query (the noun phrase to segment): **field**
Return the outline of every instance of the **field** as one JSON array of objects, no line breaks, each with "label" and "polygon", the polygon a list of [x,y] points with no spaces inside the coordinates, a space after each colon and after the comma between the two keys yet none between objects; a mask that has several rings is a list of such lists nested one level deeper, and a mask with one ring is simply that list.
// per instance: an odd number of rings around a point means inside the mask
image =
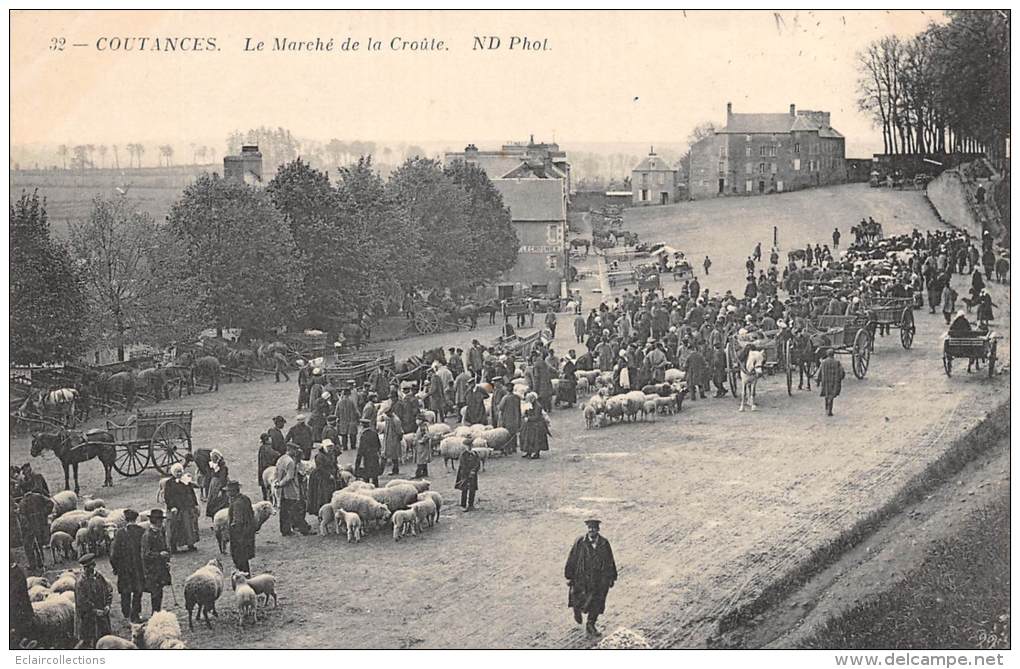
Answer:
[{"label": "field", "polygon": [[[592,514],[602,517],[604,534],[612,543],[621,574],[600,624],[607,633],[623,626],[638,631],[656,647],[700,648],[712,644],[726,615],[752,603],[785,575],[804,567],[818,549],[844,538],[859,521],[879,509],[1009,397],[1009,375],[960,374],[945,378],[940,358],[943,317],[915,311],[918,330],[912,351],[903,351],[896,335],[878,340],[866,380],[847,379],[833,418],[825,418],[818,392],[796,391],[789,398],[779,377],[766,378],[759,387],[760,411],[740,414],[733,398],[687,401],[681,415],[587,432],[579,409],[553,412],[551,451],[535,462],[515,457],[491,460],[481,478],[478,511],[464,515],[456,505],[453,476],[437,459],[429,466],[433,485],[446,499],[440,523],[422,536],[397,543],[381,532],[354,546],[333,537],[281,537],[274,518],[258,535],[254,571],[272,570],[279,580],[280,607],[256,626],[237,633],[228,615],[235,610],[231,593],[223,594],[220,620],[184,635],[197,648],[560,648],[592,645],[568,614],[563,566],[571,541],[583,531],[582,519]],[[698,258],[709,253],[715,264],[703,284],[712,291],[741,288],[743,262],[757,238],[768,243],[773,220],[779,221],[781,244],[825,242],[835,224],[846,234],[854,221],[871,214],[892,232],[940,225],[920,195],[849,186],[769,197],[713,201],[627,212],[625,225],[649,241],[664,240]],[[292,419],[297,387],[268,381],[222,386],[220,392],[172,402],[173,407],[195,408],[195,445],[221,448],[245,493],[259,495],[255,474],[258,437],[278,412]],[[101,467],[92,462],[82,466],[82,487],[116,506],[154,507],[158,476],[151,472],[101,491]],[[429,347],[492,340],[493,328],[411,339],[395,344],[400,358]],[[172,567],[178,601],[185,576],[217,552],[207,519],[203,519],[200,552],[175,557]],[[1009,365],[1009,296],[1006,287],[994,285],[1000,364]],[[586,308],[607,297],[599,261],[588,259],[581,267],[592,276],[582,284]],[[56,460],[49,456],[35,462],[54,488],[60,476]],[[574,347],[568,316],[562,314],[557,350]],[[30,460],[26,438],[12,440],[12,463]],[[168,592],[164,602],[185,617]],[[123,634],[124,623],[116,612],[114,626]],[[110,575],[104,558],[99,570]]]}]

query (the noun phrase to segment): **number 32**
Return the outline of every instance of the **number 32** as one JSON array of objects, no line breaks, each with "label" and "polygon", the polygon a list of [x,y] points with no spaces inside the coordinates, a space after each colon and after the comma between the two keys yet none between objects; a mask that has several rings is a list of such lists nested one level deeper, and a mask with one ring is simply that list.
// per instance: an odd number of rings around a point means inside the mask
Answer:
[{"label": "number 32", "polygon": [[50,40],[49,51],[63,51],[66,41],[66,39],[62,37],[55,37]]}]

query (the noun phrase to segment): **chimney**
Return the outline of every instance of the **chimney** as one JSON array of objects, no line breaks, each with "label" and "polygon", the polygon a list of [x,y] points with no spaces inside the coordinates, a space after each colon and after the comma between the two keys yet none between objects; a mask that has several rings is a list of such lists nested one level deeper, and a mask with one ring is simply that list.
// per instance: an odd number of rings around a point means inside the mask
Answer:
[{"label": "chimney", "polygon": [[789,109],[789,113],[791,117],[796,116],[796,108],[795,104],[790,104]]},{"label": "chimney", "polygon": [[727,121],[729,121],[729,119],[732,115],[732,104],[731,102],[727,102],[726,108],[727,112]]}]

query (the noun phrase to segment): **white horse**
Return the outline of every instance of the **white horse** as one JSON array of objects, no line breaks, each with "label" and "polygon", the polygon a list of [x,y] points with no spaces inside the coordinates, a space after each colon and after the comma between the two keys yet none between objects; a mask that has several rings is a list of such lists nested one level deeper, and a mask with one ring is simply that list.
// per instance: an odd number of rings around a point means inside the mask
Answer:
[{"label": "white horse", "polygon": [[749,350],[746,361],[740,365],[741,400],[739,411],[744,412],[745,405],[749,403],[751,411],[758,410],[755,403],[756,395],[756,387],[759,380],[764,374],[765,352],[758,350]]}]

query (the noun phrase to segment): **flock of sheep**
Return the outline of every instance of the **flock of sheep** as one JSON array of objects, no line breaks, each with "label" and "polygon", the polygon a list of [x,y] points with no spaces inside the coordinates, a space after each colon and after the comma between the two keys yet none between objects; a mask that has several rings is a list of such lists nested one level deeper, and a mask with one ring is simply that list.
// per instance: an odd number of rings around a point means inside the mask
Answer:
[{"label": "flock of sheep", "polygon": [[625,393],[611,394],[613,383],[613,372],[587,371],[577,371],[578,378],[587,381],[590,388],[597,388],[597,392],[589,399],[582,404],[586,429],[606,426],[615,422],[636,421],[639,417],[643,420],[655,420],[656,416],[662,414],[671,415],[680,412],[687,390],[683,372],[676,369],[667,369],[664,382],[645,386],[640,390],[634,390]]}]

